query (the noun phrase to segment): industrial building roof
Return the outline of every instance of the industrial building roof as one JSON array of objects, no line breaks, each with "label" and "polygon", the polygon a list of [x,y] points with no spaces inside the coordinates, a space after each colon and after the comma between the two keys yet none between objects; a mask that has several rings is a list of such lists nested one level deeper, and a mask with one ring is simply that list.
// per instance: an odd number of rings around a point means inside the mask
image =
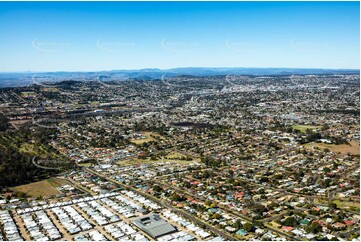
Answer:
[{"label": "industrial building roof", "polygon": [[152,237],[152,238],[156,238],[164,235],[172,233],[177,231],[177,229],[172,225],[166,221],[164,219],[160,218],[158,214],[154,214],[147,216],[143,217],[133,220],[134,224],[137,226]]}]

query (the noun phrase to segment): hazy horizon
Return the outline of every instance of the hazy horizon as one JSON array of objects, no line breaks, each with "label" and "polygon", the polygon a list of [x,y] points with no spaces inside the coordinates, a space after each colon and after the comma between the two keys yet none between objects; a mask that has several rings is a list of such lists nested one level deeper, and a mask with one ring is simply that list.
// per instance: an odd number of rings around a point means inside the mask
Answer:
[{"label": "hazy horizon", "polygon": [[328,68],[306,67],[297,68],[285,67],[227,67],[229,66],[223,67],[207,67],[203,66],[197,67],[186,66],[184,67],[174,67],[166,68],[148,67],[142,68],[126,69],[118,68],[120,69],[98,70],[76,70],[72,71],[66,70],[60,70],[48,71],[44,70],[34,71],[30,70],[22,71],[0,71],[0,73],[43,73],[47,72],[51,73],[62,72],[70,72],[68,73],[75,72],[83,73],[90,72],[101,72],[124,71],[134,71],[155,70],[164,71],[180,69],[273,69],[296,70],[334,70],[343,71],[341,70],[350,71],[360,71],[360,68]]}]

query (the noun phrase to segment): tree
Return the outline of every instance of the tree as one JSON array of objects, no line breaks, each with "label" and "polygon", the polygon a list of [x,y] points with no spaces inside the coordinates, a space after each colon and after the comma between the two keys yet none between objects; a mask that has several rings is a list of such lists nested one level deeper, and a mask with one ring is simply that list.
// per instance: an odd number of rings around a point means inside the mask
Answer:
[{"label": "tree", "polygon": [[268,182],[269,178],[268,180],[268,177],[262,176],[264,177],[261,177],[260,181],[261,183],[266,182]]},{"label": "tree", "polygon": [[236,228],[239,229],[241,228],[241,220],[239,219],[237,219],[234,225],[235,225]]},{"label": "tree", "polygon": [[9,127],[10,126],[9,123],[9,119],[4,115],[0,113],[0,131],[6,131]]},{"label": "tree", "polygon": [[322,231],[322,227],[319,223],[315,222],[312,222],[314,223],[310,223],[306,228],[306,230],[308,233],[312,233],[316,234]]},{"label": "tree", "polygon": [[175,201],[182,201],[181,196],[180,198],[179,194],[175,193],[172,195],[172,200]]},{"label": "tree", "polygon": [[327,205],[332,209],[337,209],[337,204],[333,203],[335,202],[331,202]]},{"label": "tree", "polygon": [[272,200],[271,204],[267,205],[268,209],[271,210],[278,206],[278,204],[273,201]]},{"label": "tree", "polygon": [[243,227],[244,230],[248,232],[251,232],[254,226],[250,223],[248,222],[246,222]]},{"label": "tree", "polygon": [[267,210],[266,207],[260,204],[257,204],[251,207],[251,208],[255,213],[259,214],[265,212]]},{"label": "tree", "polygon": [[213,208],[217,207],[217,203],[215,202],[213,202],[210,207]]},{"label": "tree", "polygon": [[154,191],[157,192],[161,192],[163,189],[158,185],[154,185],[153,188]]},{"label": "tree", "polygon": [[286,226],[290,226],[294,227],[295,226],[299,223],[298,222],[292,215],[291,217],[289,217],[284,221],[284,225]]}]

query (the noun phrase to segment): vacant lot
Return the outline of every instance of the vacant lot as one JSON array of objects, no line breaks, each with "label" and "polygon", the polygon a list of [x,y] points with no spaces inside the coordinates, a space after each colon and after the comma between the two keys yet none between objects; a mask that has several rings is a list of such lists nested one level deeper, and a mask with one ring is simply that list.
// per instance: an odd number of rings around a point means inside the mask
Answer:
[{"label": "vacant lot", "polygon": [[305,133],[307,129],[314,130],[319,129],[317,128],[321,128],[321,126],[317,126],[303,125],[296,125],[292,126],[293,129],[298,130],[301,132]]},{"label": "vacant lot", "polygon": [[147,137],[144,139],[131,139],[131,143],[132,142],[136,144],[140,144],[156,140],[152,137],[160,137],[159,135],[152,132],[141,132]]},{"label": "vacant lot", "polygon": [[36,95],[35,92],[22,92],[21,95],[23,97],[27,97]]},{"label": "vacant lot", "polygon": [[59,92],[61,91],[57,88],[53,87],[46,87],[41,89],[43,90],[41,91],[48,92]]},{"label": "vacant lot", "polygon": [[42,156],[47,154],[48,153],[44,148],[43,146],[35,146],[34,144],[28,143],[22,143],[20,147],[19,151],[22,152],[37,156],[42,157]]},{"label": "vacant lot", "polygon": [[60,194],[60,192],[54,187],[58,187],[69,183],[61,179],[57,178],[50,178],[50,179],[32,183],[25,185],[15,187],[13,190],[23,192],[29,196],[33,197],[37,197],[41,196],[43,197],[55,195]]},{"label": "vacant lot", "polygon": [[336,200],[334,200],[333,203],[334,203],[338,206],[336,207],[342,208],[346,208],[351,209],[349,208],[353,207],[357,209],[360,209],[360,203],[355,202],[351,202]]},{"label": "vacant lot", "polygon": [[277,223],[278,222],[273,221],[269,223],[265,223],[265,225],[270,227],[274,229],[283,233],[287,233],[287,232],[281,229],[282,225]]},{"label": "vacant lot", "polygon": [[54,187],[59,187],[65,185],[67,185],[72,184],[70,182],[64,179],[58,178],[49,178],[47,181]]},{"label": "vacant lot", "polygon": [[92,163],[79,163],[78,166],[84,167],[88,167],[92,166]]},{"label": "vacant lot", "polygon": [[360,143],[356,141],[351,141],[350,144],[345,144],[337,145],[333,144],[317,143],[312,142],[305,145],[306,147],[310,147],[314,146],[324,149],[328,148],[330,151],[335,152],[339,152],[343,154],[347,154],[348,153],[356,155],[359,155],[360,153]]},{"label": "vacant lot", "polygon": [[31,119],[28,119],[24,120],[15,120],[8,122],[15,127],[16,127],[20,126],[24,124],[32,121]]},{"label": "vacant lot", "polygon": [[[30,143],[22,143],[20,146],[19,151],[25,153],[27,153],[31,155],[36,156],[40,158],[46,158],[50,153],[45,149],[47,148],[43,145],[38,146]],[[53,152],[51,154],[53,158],[59,158],[59,155]]]}]

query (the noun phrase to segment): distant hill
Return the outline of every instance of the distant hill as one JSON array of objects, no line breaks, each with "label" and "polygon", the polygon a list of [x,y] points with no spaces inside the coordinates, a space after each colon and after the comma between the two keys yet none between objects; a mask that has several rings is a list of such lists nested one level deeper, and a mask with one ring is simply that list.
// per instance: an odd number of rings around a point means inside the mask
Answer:
[{"label": "distant hill", "polygon": [[43,82],[57,82],[66,80],[85,81],[97,80],[98,77],[109,79],[116,79],[119,75],[119,78],[124,80],[129,79],[144,80],[159,79],[163,76],[167,77],[178,76],[211,76],[234,75],[289,75],[296,74],[300,75],[311,74],[359,74],[361,70],[355,69],[323,69],[301,68],[227,68],[187,67],[185,68],[175,68],[162,70],[155,68],[151,68],[135,70],[116,70],[100,72],[30,72],[6,73],[0,73],[0,87],[12,87],[30,85]]}]

